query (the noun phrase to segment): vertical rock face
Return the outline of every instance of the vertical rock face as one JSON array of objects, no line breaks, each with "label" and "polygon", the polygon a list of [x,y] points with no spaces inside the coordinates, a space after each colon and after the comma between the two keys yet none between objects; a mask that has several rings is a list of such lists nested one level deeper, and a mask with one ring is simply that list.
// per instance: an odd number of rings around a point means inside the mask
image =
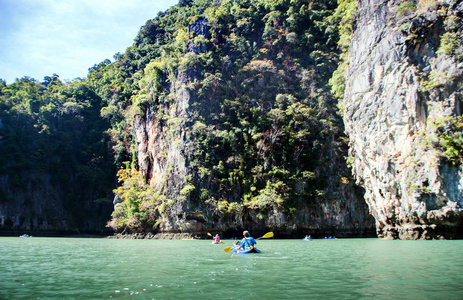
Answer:
[{"label": "vertical rock face", "polygon": [[[203,233],[209,231],[236,232],[245,228],[254,232],[263,232],[269,229],[280,232],[280,236],[300,236],[309,232],[313,235],[320,234],[358,237],[374,234],[374,223],[362,198],[363,190],[355,186],[351,180],[340,184],[339,165],[346,169],[342,154],[331,152],[331,162],[313,171],[318,177],[322,173],[326,178],[327,186],[323,192],[330,196],[311,197],[300,210],[289,213],[274,207],[263,212],[255,211],[244,206],[235,211],[225,211],[218,206],[224,202],[231,206],[242,201],[243,195],[250,188],[248,183],[235,184],[233,189],[225,192],[222,183],[218,180],[217,169],[222,167],[221,162],[209,169],[198,167],[197,162],[202,141],[197,137],[204,131],[219,128],[217,116],[222,113],[220,106],[225,96],[219,93],[200,93],[195,84],[203,79],[199,65],[192,64],[187,68],[180,67],[174,73],[169,74],[169,83],[165,82],[164,87],[168,96],[152,99],[153,105],[148,106],[143,115],[137,116],[134,122],[134,135],[137,146],[137,158],[140,170],[149,186],[155,190],[166,203],[171,203],[164,206],[156,230],[164,233],[179,232]],[[199,19],[188,27],[188,31],[195,36],[201,35],[210,36],[206,19]],[[187,45],[189,51],[184,56],[194,62],[196,55],[210,51],[206,46],[199,46],[190,41]],[[301,182],[296,188],[301,193],[308,189],[309,182]],[[233,165],[232,156],[223,163]],[[336,149],[334,137],[331,142],[331,149]]]},{"label": "vertical rock face", "polygon": [[[376,221],[378,237],[407,239],[451,238],[463,236],[463,184],[461,162],[452,162],[442,154],[446,151],[439,144],[435,124],[445,123],[443,118],[461,116],[463,64],[457,56],[461,51],[461,27],[462,5],[460,1],[436,1],[433,6],[426,7],[421,3],[408,11],[402,1],[359,1],[359,14],[357,24],[352,37],[344,103],[344,119],[347,133],[350,139],[350,157],[353,162],[353,169],[358,184],[366,189],[365,198]],[[455,33],[459,37],[452,52],[445,53],[439,49],[441,39],[445,32]],[[450,20],[457,21],[451,26],[447,26]]]},{"label": "vertical rock face", "polygon": [[[191,114],[190,104],[194,102],[195,98],[189,87],[199,76],[194,67],[186,70],[179,70],[175,76],[169,79],[173,84],[166,84],[165,88],[169,91],[170,95],[167,99],[161,98],[157,106],[147,108],[144,116],[138,116],[134,122],[134,134],[137,145],[137,157],[140,169],[144,175],[147,182],[168,199],[177,199],[173,203],[168,214],[164,214],[159,230],[166,232],[189,231],[194,227],[195,231],[201,230],[196,223],[198,218],[203,221],[202,213],[190,220],[185,219],[184,211],[201,212],[201,207],[192,207],[183,195],[182,191],[188,183],[188,175],[191,171],[187,165],[187,155],[191,150],[191,144],[188,133],[196,119]],[[209,34],[205,19],[199,19],[187,28],[196,35],[208,36]],[[190,53],[198,54],[205,49],[191,43],[188,47]]]},{"label": "vertical rock face", "polygon": [[[151,186],[165,195],[166,199],[179,199],[181,190],[185,187],[188,173],[184,154],[188,146],[185,142],[187,133],[185,130],[185,125],[187,121],[190,96],[187,89],[183,83],[185,79],[180,78],[176,84],[171,87],[171,91],[175,96],[176,101],[169,105],[163,102],[154,112],[151,108],[147,109],[144,117],[137,117],[134,123],[134,134],[137,145],[137,157],[140,169]],[[166,231],[184,229],[183,221],[179,219],[179,214],[173,212],[183,212],[182,201],[176,201],[169,220],[163,220],[161,230]]]}]

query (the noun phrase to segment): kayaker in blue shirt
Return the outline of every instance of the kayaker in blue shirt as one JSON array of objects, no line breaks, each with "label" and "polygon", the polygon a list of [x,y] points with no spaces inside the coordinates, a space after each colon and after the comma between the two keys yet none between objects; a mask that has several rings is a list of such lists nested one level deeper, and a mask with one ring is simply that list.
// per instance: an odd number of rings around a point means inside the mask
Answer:
[{"label": "kayaker in blue shirt", "polygon": [[244,231],[243,234],[244,238],[241,241],[241,245],[240,243],[241,249],[245,250],[248,249],[253,248],[255,244],[257,244],[254,238],[249,235],[251,234],[247,231]]}]

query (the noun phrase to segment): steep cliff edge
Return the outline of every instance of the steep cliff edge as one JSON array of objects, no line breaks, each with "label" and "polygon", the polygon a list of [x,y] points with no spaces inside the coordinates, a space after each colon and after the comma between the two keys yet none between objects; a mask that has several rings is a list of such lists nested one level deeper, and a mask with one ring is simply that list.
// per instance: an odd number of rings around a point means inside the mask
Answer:
[{"label": "steep cliff edge", "polygon": [[406,239],[463,238],[463,184],[461,162],[461,119],[463,103],[462,90],[463,69],[462,58],[462,1],[421,1],[415,2],[373,0],[369,1],[359,1],[359,15],[352,38],[344,101],[344,121],[350,141],[350,157],[357,183],[366,189],[365,198],[376,221],[378,237]]},{"label": "steep cliff edge", "polygon": [[[119,233],[153,232],[174,233],[237,232],[245,228],[257,232],[275,231],[280,236],[300,236],[309,232],[313,234],[361,237],[374,232],[374,222],[363,199],[363,190],[355,185],[344,158],[347,153],[342,121],[336,107],[336,100],[329,92],[328,80],[336,66],[336,31],[326,29],[330,24],[327,19],[337,6],[335,1],[268,2],[264,1],[222,1],[211,7],[200,7],[202,2],[196,1],[175,7],[147,24],[140,35],[153,34],[153,39],[146,38],[131,51],[153,47],[149,63],[131,78],[139,87],[130,100],[130,111],[133,117],[134,162],[131,168],[121,171],[125,178],[118,189],[119,199],[110,225]],[[176,21],[174,28],[166,26],[173,17]],[[153,43],[167,43],[158,49]]]}]

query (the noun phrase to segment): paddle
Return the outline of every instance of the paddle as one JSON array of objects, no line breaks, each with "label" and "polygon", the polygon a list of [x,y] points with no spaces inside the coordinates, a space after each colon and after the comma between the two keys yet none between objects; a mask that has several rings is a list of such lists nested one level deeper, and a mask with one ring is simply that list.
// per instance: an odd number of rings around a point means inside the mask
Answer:
[{"label": "paddle", "polygon": [[[263,238],[270,238],[274,236],[274,233],[272,232],[268,232],[270,233],[267,233],[263,236],[257,239],[258,240],[262,239]],[[224,250],[225,252],[229,252],[233,250],[234,247],[227,247]]]},{"label": "paddle", "polygon": [[259,238],[256,239],[259,240],[263,238],[270,238],[274,236],[274,233],[272,232],[268,232],[270,233],[267,233],[263,236]]},{"label": "paddle", "polygon": [[207,233],[208,236],[212,236],[212,234],[208,232]]}]

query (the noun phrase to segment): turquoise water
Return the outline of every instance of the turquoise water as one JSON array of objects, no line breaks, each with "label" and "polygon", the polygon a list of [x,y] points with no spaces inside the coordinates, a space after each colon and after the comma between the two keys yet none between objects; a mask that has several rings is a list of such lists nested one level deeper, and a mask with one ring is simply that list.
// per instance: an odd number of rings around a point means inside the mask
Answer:
[{"label": "turquoise water", "polygon": [[224,248],[231,245],[231,241],[224,245],[212,245],[210,241],[81,239],[73,238],[21,238],[1,237],[0,242],[0,299],[218,299],[453,299],[463,299],[463,241],[387,241],[375,239],[348,239],[303,241],[299,240],[259,240],[258,245],[263,253],[242,255],[223,252]]}]

